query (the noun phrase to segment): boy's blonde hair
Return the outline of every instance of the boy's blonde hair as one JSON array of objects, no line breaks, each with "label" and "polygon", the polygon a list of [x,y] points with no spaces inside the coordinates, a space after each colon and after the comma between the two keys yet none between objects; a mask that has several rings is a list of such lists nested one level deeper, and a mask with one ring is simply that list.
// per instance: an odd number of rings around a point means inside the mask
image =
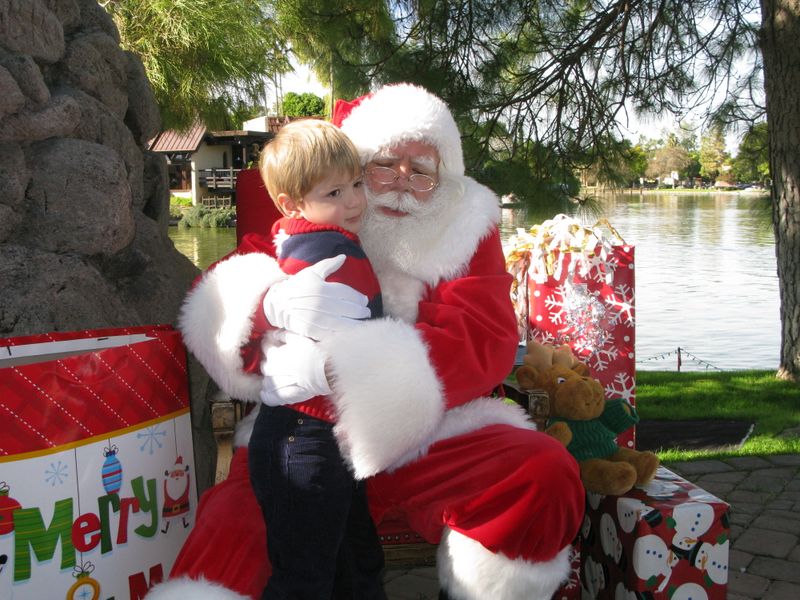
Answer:
[{"label": "boy's blonde hair", "polygon": [[332,174],[351,173],[355,178],[361,173],[361,166],[358,152],[349,138],[336,126],[328,122],[316,119],[305,119],[292,122],[282,127],[276,135],[264,148],[261,153],[259,169],[268,191],[279,210],[283,211],[277,200],[278,194],[285,193],[297,203],[301,203],[303,198],[319,181]]}]

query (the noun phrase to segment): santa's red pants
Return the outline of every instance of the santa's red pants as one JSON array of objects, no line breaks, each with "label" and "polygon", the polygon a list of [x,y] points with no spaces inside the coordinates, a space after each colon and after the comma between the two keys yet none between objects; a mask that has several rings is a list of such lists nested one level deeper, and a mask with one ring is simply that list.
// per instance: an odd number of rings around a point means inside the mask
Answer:
[{"label": "santa's red pants", "polygon": [[[432,543],[439,543],[444,526],[478,542],[492,552],[534,563],[551,560],[574,539],[581,522],[584,510],[584,495],[576,462],[557,441],[541,433],[504,425],[491,425],[475,431],[437,442],[425,456],[392,472],[378,475],[369,482],[370,506],[377,525],[388,515],[404,517],[411,528]],[[265,551],[265,529],[259,508],[250,486],[247,470],[247,448],[240,448],[235,453],[228,478],[205,493],[199,505],[196,524],[175,563],[170,576],[204,577],[256,599],[262,591],[270,570]]]}]

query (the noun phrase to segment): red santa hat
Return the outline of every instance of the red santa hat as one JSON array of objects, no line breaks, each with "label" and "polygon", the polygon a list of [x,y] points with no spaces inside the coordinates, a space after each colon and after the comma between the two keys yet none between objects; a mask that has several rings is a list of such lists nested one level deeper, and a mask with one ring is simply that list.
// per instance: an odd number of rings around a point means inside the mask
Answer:
[{"label": "red santa hat", "polygon": [[350,137],[359,151],[363,163],[369,162],[378,152],[407,141],[425,141],[437,148],[441,160],[440,171],[452,175],[464,175],[464,166],[460,133],[450,111],[443,101],[423,88],[409,84],[395,84],[385,86],[372,94],[360,98],[351,102],[339,101],[335,107],[332,121]]}]

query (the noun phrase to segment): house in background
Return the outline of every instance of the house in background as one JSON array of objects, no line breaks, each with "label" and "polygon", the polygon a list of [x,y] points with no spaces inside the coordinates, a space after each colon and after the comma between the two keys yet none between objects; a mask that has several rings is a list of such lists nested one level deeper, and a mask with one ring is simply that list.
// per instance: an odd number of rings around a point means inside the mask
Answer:
[{"label": "house in background", "polygon": [[[149,150],[166,155],[170,189],[171,194],[192,198],[192,204],[218,208],[234,206],[236,178],[240,170],[256,165],[261,148],[268,142],[283,123],[283,118],[268,118],[267,126],[271,125],[276,129],[249,129],[247,121],[241,131],[209,131],[203,124],[196,124],[185,132],[170,130],[162,132],[150,142]],[[258,127],[260,123],[254,122],[254,126]]]}]

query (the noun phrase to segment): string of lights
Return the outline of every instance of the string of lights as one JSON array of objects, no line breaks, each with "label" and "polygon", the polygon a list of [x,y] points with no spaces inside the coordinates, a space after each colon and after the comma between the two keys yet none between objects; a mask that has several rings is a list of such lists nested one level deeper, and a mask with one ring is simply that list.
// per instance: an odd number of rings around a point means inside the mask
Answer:
[{"label": "string of lights", "polygon": [[676,356],[677,370],[680,371],[683,364],[687,359],[691,362],[705,367],[706,370],[711,369],[722,371],[720,368],[696,356],[685,349],[685,348],[679,347],[675,350],[654,355],[645,359],[637,360],[638,363],[643,363],[653,361],[666,360]]}]

